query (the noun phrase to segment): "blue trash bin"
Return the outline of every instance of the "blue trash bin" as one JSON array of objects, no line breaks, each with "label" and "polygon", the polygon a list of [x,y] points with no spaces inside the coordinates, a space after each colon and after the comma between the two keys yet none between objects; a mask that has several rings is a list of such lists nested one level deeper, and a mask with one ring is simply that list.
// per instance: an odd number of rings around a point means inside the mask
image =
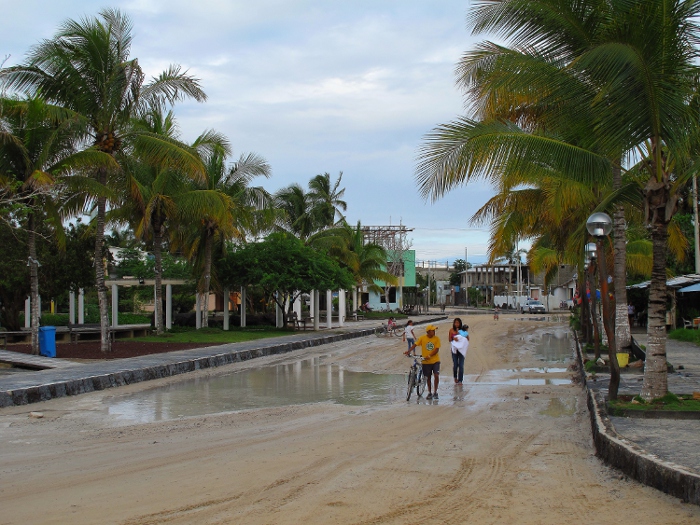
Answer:
[{"label": "blue trash bin", "polygon": [[56,332],[56,327],[52,326],[41,326],[39,329],[39,339],[40,353],[42,356],[54,358],[56,357],[56,340],[55,336]]}]

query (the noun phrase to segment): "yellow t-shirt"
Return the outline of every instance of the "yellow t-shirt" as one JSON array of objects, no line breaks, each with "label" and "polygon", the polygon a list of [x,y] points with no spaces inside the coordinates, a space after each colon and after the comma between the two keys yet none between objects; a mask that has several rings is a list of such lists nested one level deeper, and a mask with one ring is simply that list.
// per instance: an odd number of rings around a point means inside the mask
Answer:
[{"label": "yellow t-shirt", "polygon": [[436,335],[431,338],[426,334],[424,334],[414,343],[421,348],[422,355],[425,359],[421,362],[424,364],[432,364],[440,362],[439,353],[432,357],[429,357],[430,353],[436,349],[441,347],[440,339]]}]

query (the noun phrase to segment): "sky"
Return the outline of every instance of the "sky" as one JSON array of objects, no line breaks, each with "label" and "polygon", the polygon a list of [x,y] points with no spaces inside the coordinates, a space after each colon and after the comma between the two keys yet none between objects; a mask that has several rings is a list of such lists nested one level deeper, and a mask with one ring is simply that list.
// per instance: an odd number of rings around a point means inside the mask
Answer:
[{"label": "sky", "polygon": [[342,170],[349,223],[368,225],[404,225],[413,230],[410,236],[417,261],[451,262],[468,254],[469,263],[484,262],[489,235],[488,225],[472,226],[468,219],[495,193],[486,183],[471,183],[432,203],[420,197],[415,181],[416,158],[424,136],[439,124],[449,122],[466,113],[463,97],[455,85],[455,66],[460,57],[485,36],[472,37],[465,21],[470,0],[354,0],[350,2],[327,0],[199,0],[117,0],[110,3],[70,0],[0,0],[0,60],[7,56],[6,66],[22,62],[31,46],[54,35],[63,21],[97,15],[103,7],[117,8],[130,16],[134,27],[131,57],[137,58],[148,78],[157,75],[171,64],[179,64],[199,80],[209,99],[204,103],[183,101],[174,108],[183,140],[190,142],[208,128],[226,134],[233,146],[235,159],[242,153],[254,152],[265,158],[272,167],[272,177],[261,184],[271,192],[295,182],[305,185],[315,175],[328,172],[334,180]]}]

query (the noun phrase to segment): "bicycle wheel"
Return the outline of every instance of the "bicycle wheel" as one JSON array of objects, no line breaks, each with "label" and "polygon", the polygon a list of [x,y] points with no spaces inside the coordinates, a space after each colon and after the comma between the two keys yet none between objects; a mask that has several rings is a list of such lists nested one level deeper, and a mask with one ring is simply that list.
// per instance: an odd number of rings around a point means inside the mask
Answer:
[{"label": "bicycle wheel", "polygon": [[393,335],[397,336],[398,337],[402,337],[404,330],[400,328],[397,327],[392,330]]},{"label": "bicycle wheel", "polygon": [[384,327],[377,327],[379,328],[375,328],[375,334],[378,338],[379,337],[383,336],[386,332],[386,328]]},{"label": "bicycle wheel", "polygon": [[407,391],[407,398],[406,396],[407,401],[410,400],[413,388],[415,384],[416,378],[416,371],[413,369],[411,369],[408,376]]},{"label": "bicycle wheel", "polygon": [[425,390],[427,382],[426,376],[422,373],[422,369],[418,372],[418,376],[416,386],[416,390],[418,397],[422,396]]}]

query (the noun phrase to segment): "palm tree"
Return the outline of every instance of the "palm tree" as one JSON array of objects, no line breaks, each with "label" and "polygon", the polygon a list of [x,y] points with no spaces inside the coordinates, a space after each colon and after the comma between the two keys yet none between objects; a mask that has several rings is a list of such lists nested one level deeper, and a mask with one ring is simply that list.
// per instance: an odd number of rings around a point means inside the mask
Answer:
[{"label": "palm tree", "polygon": [[24,100],[0,98],[0,174],[6,181],[5,187],[13,192],[25,207],[26,215],[18,212],[15,216],[25,223],[28,234],[28,265],[30,269],[31,337],[32,353],[39,354],[38,334],[39,312],[38,265],[36,243],[36,232],[41,223],[49,222],[60,229],[61,225],[60,206],[62,202],[60,194],[61,180],[72,171],[85,166],[98,165],[109,166],[114,164],[113,159],[93,149],[78,152],[77,145],[85,129],[85,122],[72,112],[48,104],[40,98],[29,98]]},{"label": "palm tree", "polygon": [[235,162],[228,166],[227,161],[231,153],[231,148],[224,136],[212,131],[207,131],[194,142],[193,149],[199,153],[206,170],[207,178],[203,181],[191,181],[189,190],[178,198],[180,222],[185,225],[176,245],[186,247],[188,256],[194,263],[195,270],[199,273],[198,293],[202,314],[201,322],[203,327],[208,326],[208,302],[212,279],[214,251],[222,254],[227,241],[233,239],[243,240],[249,230],[258,228],[264,215],[270,207],[271,197],[262,187],[253,187],[249,184],[258,176],[270,177],[271,171],[269,164],[261,157],[255,154],[244,154]]},{"label": "palm tree", "polygon": [[[130,19],[116,10],[107,9],[100,12],[99,17],[65,22],[53,39],[40,42],[30,53],[26,64],[0,70],[0,79],[7,88],[40,94],[48,100],[82,115],[88,122],[91,139],[98,150],[114,156],[129,143],[139,147],[143,153],[153,159],[169,158],[170,162],[195,167],[199,162],[196,156],[185,153],[160,137],[133,130],[132,118],[149,108],[188,97],[201,101],[207,99],[197,79],[182,72],[179,66],[172,66],[148,83],[137,60],[129,57],[132,40]],[[107,201],[111,193],[108,184],[109,169],[101,167],[94,170],[93,177],[97,184],[92,190],[97,207],[96,217],[95,262],[103,261],[103,244]],[[102,351],[110,351],[108,309],[104,265],[96,263],[96,282],[99,298]]]},{"label": "palm tree", "polygon": [[330,227],[336,224],[336,215],[341,222],[344,218],[342,212],[347,211],[347,204],[342,198],[345,192],[345,188],[340,189],[343,174],[341,170],[335,182],[331,184],[330,173],[326,173],[317,175],[310,180],[308,185],[313,208],[312,214],[315,216],[317,222],[325,227]]},{"label": "palm tree", "polygon": [[649,174],[644,192],[647,224],[651,227],[654,250],[654,267],[650,297],[648,329],[650,348],[642,394],[646,399],[662,396],[666,391],[665,336],[665,255],[667,228],[675,207],[673,164],[688,154],[688,131],[696,126],[688,103],[697,83],[696,50],[698,2],[675,0],[653,0],[637,2],[591,0],[577,2],[508,0],[480,4],[473,12],[474,31],[489,30],[512,40],[515,50],[487,43],[461,61],[462,84],[470,91],[483,119],[481,123],[464,119],[439,128],[429,139],[418,174],[426,194],[438,194],[477,175],[486,166],[486,176],[495,176],[501,167],[533,169],[539,158],[565,172],[595,181],[611,180],[622,159],[633,152],[644,158],[643,165]]},{"label": "palm tree", "polygon": [[275,206],[283,212],[278,225],[281,230],[288,232],[305,241],[321,228],[317,217],[314,213],[314,205],[312,196],[307,192],[299,184],[295,183],[277,191],[274,196]]},{"label": "palm tree", "polygon": [[[140,157],[136,150],[132,156],[124,156],[121,161],[125,177],[123,205],[112,210],[108,217],[110,221],[124,222],[131,224],[136,238],[146,241],[150,241],[153,248],[155,281],[155,303],[154,316],[156,332],[160,335],[163,331],[162,290],[163,263],[162,258],[163,243],[167,237],[167,230],[169,223],[175,220],[177,212],[177,198],[188,190],[186,178],[200,179],[198,173],[175,169],[166,159],[160,159],[154,163],[147,158]],[[154,107],[144,116],[134,122],[134,127],[148,133],[155,134],[176,142],[178,138],[177,126],[172,111],[164,113],[162,107]],[[180,148],[187,149],[186,144],[180,144]]]}]

